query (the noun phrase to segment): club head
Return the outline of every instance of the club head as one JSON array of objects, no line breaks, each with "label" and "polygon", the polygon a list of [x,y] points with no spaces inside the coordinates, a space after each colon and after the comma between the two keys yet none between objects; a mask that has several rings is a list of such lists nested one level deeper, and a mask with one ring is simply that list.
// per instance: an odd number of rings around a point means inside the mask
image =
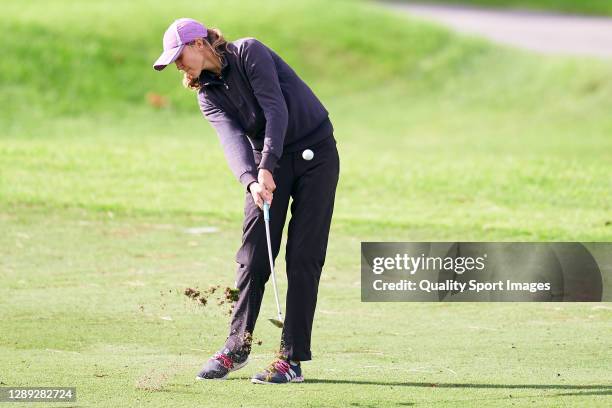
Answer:
[{"label": "club head", "polygon": [[271,319],[268,319],[272,324],[279,328],[283,328],[284,327],[284,323],[281,321],[277,319],[269,318]]}]

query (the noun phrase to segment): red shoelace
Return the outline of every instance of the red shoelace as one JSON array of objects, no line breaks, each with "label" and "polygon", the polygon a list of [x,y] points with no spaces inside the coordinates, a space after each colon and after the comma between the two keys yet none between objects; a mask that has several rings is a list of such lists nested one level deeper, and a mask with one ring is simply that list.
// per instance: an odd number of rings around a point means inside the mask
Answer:
[{"label": "red shoelace", "polygon": [[289,372],[290,366],[288,362],[284,360],[280,359],[278,359],[272,363],[272,367],[278,372],[282,374],[285,374]]},{"label": "red shoelace", "polygon": [[224,354],[218,353],[214,354],[214,358],[220,361],[224,367],[228,369],[232,369],[234,364],[230,357]]}]

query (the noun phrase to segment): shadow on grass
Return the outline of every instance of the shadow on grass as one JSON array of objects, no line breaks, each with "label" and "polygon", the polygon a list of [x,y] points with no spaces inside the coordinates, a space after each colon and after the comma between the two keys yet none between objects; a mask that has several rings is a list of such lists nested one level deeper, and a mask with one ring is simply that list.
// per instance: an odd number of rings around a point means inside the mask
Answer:
[{"label": "shadow on grass", "polygon": [[[443,383],[421,382],[390,382],[359,380],[327,379],[307,378],[303,384],[328,384],[335,385],[342,384],[365,385],[390,386],[420,387],[437,388],[456,388],[460,389],[467,388],[498,389],[526,389],[559,390],[576,390],[579,392],[567,392],[555,394],[557,396],[576,396],[599,395],[612,395],[612,385],[597,384],[593,385],[551,384],[489,384],[467,383]],[[230,377],[225,381],[249,381],[251,377]]]},{"label": "shadow on grass", "polygon": [[612,385],[598,385],[544,384],[483,384],[461,383],[442,383],[420,382],[383,382],[355,380],[338,380],[326,379],[308,378],[304,383],[337,384],[372,385],[389,386],[425,387],[442,388],[461,388],[522,389],[549,389],[572,390],[595,390],[590,392],[570,393],[559,394],[561,395],[612,395]]}]

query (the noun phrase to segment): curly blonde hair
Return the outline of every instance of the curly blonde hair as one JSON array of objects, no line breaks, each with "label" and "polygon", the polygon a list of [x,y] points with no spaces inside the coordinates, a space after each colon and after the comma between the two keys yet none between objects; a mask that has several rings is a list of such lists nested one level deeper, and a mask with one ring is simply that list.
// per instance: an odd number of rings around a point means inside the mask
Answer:
[{"label": "curly blonde hair", "polygon": [[[203,42],[208,45],[213,53],[217,58],[221,59],[221,55],[227,51],[227,42],[223,36],[222,32],[217,28],[207,28],[207,38],[202,38]],[[186,73],[184,75],[182,82],[185,87],[192,90],[199,90],[201,86],[200,85],[198,77],[193,77]],[[192,44],[193,42],[189,43]]]}]

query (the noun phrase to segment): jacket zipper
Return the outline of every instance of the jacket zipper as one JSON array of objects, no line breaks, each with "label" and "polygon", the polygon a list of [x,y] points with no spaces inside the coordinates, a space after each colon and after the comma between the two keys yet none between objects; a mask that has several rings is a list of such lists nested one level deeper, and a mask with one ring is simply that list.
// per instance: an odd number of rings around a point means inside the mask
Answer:
[{"label": "jacket zipper", "polygon": [[228,85],[225,81],[222,75],[219,75],[219,79],[221,79],[222,80],[225,87],[225,88],[229,90],[229,86]]}]

